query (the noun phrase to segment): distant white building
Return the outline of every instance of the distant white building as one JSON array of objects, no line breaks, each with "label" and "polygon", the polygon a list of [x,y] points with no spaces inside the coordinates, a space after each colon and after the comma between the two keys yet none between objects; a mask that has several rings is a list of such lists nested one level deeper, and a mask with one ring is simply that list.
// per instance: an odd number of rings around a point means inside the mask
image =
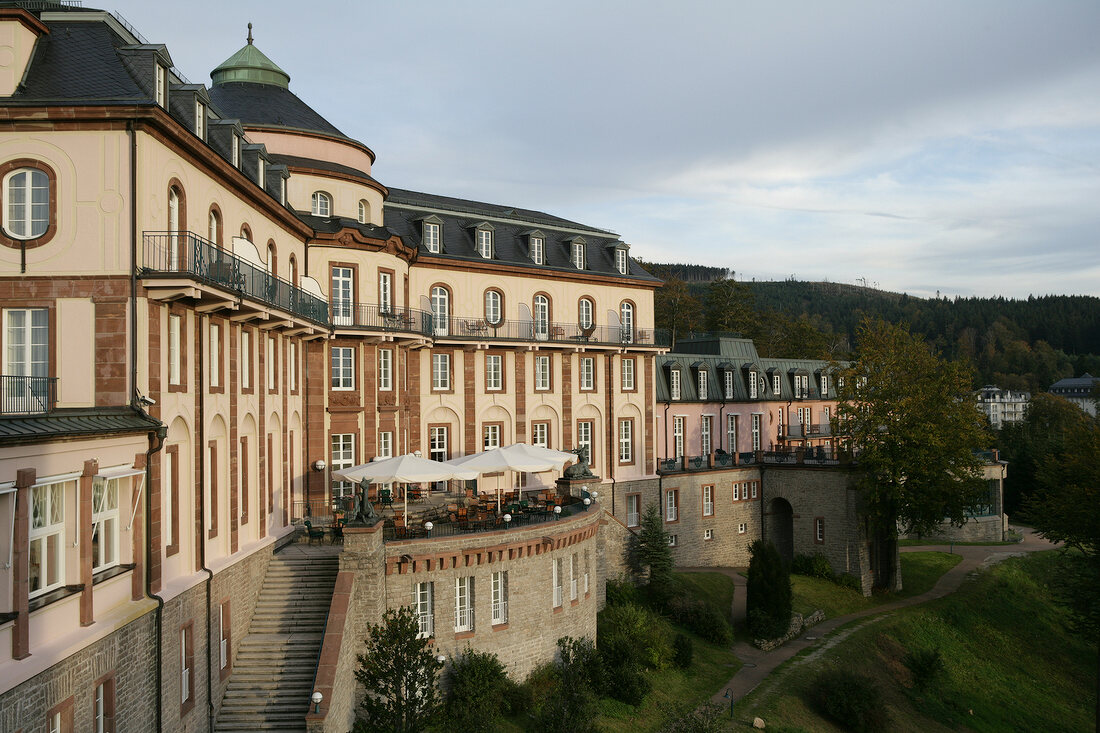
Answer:
[{"label": "distant white building", "polygon": [[1030,397],[1030,393],[1002,389],[993,385],[985,385],[978,393],[978,408],[987,415],[993,428],[998,430],[1005,424],[1023,420]]},{"label": "distant white building", "polygon": [[1049,389],[1050,393],[1066,398],[1091,415],[1095,417],[1097,413],[1096,401],[1093,396],[1093,391],[1100,380],[1085,372],[1081,377],[1065,378],[1053,384]]}]

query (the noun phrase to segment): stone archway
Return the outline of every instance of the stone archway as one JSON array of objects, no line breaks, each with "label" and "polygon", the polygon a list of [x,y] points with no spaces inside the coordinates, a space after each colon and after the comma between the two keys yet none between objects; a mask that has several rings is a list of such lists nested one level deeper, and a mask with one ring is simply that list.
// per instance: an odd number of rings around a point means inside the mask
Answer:
[{"label": "stone archway", "polygon": [[793,560],[794,552],[793,529],[793,510],[791,504],[785,499],[776,497],[768,503],[765,515],[766,529],[765,539],[771,542],[789,565]]}]

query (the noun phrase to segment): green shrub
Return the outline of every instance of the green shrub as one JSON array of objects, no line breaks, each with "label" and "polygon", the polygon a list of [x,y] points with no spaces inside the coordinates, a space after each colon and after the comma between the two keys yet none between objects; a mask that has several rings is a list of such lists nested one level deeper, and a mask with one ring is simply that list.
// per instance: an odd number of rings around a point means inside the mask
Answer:
[{"label": "green shrub", "polygon": [[754,609],[748,612],[747,619],[750,634],[755,639],[771,640],[781,637],[790,629],[790,619],[784,622],[780,619],[773,618],[761,609]]},{"label": "green shrub", "polygon": [[833,580],[834,576],[832,567],[825,556],[819,552],[811,556],[802,554],[796,555],[792,563],[790,572],[796,574],[828,580]]},{"label": "green shrub", "polygon": [[861,579],[855,575],[847,574],[840,574],[835,577],[835,582],[842,587],[851,589],[861,593],[863,592]]},{"label": "green shrub", "polygon": [[701,637],[715,644],[727,645],[732,643],[732,630],[724,614],[716,608],[699,599],[695,599],[685,595],[677,595],[667,603],[666,610],[671,617],[677,623],[691,630]]},{"label": "green shrub", "polygon": [[616,605],[641,604],[641,597],[637,587],[629,580],[622,579],[620,580],[609,580],[606,584],[606,601],[607,605]]},{"label": "green shrub", "polygon": [[717,703],[708,702],[694,709],[666,714],[667,722],[659,729],[659,733],[717,733],[725,729],[725,706]]},{"label": "green shrub", "polygon": [[596,733],[595,720],[597,713],[591,677],[591,662],[596,657],[594,645],[589,639],[558,638],[559,660],[553,666],[558,683],[555,693],[544,697],[534,712],[533,728],[543,733]]},{"label": "green shrub", "polygon": [[506,689],[514,686],[508,678],[505,668],[496,655],[467,648],[463,654],[454,661],[448,673],[449,687],[445,702],[448,730],[468,731],[472,733],[493,728],[501,718],[503,711],[506,707]]},{"label": "green shrub", "polygon": [[538,708],[544,700],[556,692],[560,684],[560,677],[556,666],[552,663],[545,663],[534,668],[523,683],[517,686],[516,690],[509,695],[512,709],[517,710],[533,710]]},{"label": "green shrub", "polygon": [[883,704],[881,692],[872,678],[846,669],[829,669],[819,673],[810,689],[811,703],[819,712],[856,733],[875,733],[888,730],[889,720]]},{"label": "green shrub", "polygon": [[752,633],[759,637],[759,630],[781,628],[780,635],[786,631],[791,618],[792,594],[788,567],[773,544],[762,540],[755,540],[750,545],[750,564],[748,570],[746,586],[746,599],[747,613]]},{"label": "green shrub", "polygon": [[652,684],[641,667],[636,664],[615,669],[615,679],[605,690],[605,694],[624,703],[637,707],[641,704],[652,689]]},{"label": "green shrub", "polygon": [[904,656],[903,662],[910,671],[915,687],[920,690],[925,690],[939,679],[946,670],[939,647],[929,649],[920,649],[912,650]]},{"label": "green shrub", "polygon": [[649,669],[660,669],[665,667],[673,657],[669,638],[670,632],[667,622],[647,608],[632,604],[605,607],[598,615],[598,635],[601,653],[608,669],[616,669],[633,664]]},{"label": "green shrub", "polygon": [[691,665],[693,660],[694,650],[693,643],[691,638],[681,633],[677,633],[673,641],[674,657],[674,661],[677,666],[682,669],[688,669]]}]

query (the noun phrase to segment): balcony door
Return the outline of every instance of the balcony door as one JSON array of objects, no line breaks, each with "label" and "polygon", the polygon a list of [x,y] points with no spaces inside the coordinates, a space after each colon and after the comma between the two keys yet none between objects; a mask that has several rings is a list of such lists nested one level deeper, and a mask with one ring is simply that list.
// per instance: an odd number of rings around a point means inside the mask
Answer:
[{"label": "balcony door", "polygon": [[549,338],[549,300],[546,296],[538,295],[534,297],[533,306],[533,311],[534,333],[535,338],[539,340],[545,340]]},{"label": "balcony door", "polygon": [[48,406],[49,390],[49,336],[48,313],[47,309],[6,309],[4,313],[5,343],[3,369],[3,409],[5,413],[24,413],[45,412]]},{"label": "balcony door", "polygon": [[354,298],[353,291],[353,273],[351,268],[345,267],[332,267],[332,309],[334,326],[349,326],[354,324],[353,315]]}]

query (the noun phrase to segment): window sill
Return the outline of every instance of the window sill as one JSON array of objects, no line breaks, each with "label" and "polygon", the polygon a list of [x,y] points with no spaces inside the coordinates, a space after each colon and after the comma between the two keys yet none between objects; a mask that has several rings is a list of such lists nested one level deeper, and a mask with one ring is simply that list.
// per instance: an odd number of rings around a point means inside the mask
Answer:
[{"label": "window sill", "polygon": [[11,612],[0,612],[0,625],[7,623],[14,620],[18,617],[18,613],[13,611]]},{"label": "window sill", "polygon": [[454,635],[454,640],[458,641],[472,638],[475,636],[475,632],[472,630],[468,631],[456,632]]},{"label": "window sill", "polygon": [[28,610],[32,612],[59,601],[82,592],[84,589],[84,584],[74,584],[60,587],[30,600],[28,606]]},{"label": "window sill", "polygon": [[119,564],[98,572],[94,572],[93,577],[93,586],[97,585],[110,579],[126,573],[132,570],[137,566],[133,563],[127,564]]},{"label": "window sill", "polygon": [[495,624],[491,626],[493,632],[506,630],[509,628],[509,624],[506,622],[498,624]]},{"label": "window sill", "polygon": [[556,614],[560,613],[564,610],[562,606],[557,606],[553,608],[553,613]]}]

